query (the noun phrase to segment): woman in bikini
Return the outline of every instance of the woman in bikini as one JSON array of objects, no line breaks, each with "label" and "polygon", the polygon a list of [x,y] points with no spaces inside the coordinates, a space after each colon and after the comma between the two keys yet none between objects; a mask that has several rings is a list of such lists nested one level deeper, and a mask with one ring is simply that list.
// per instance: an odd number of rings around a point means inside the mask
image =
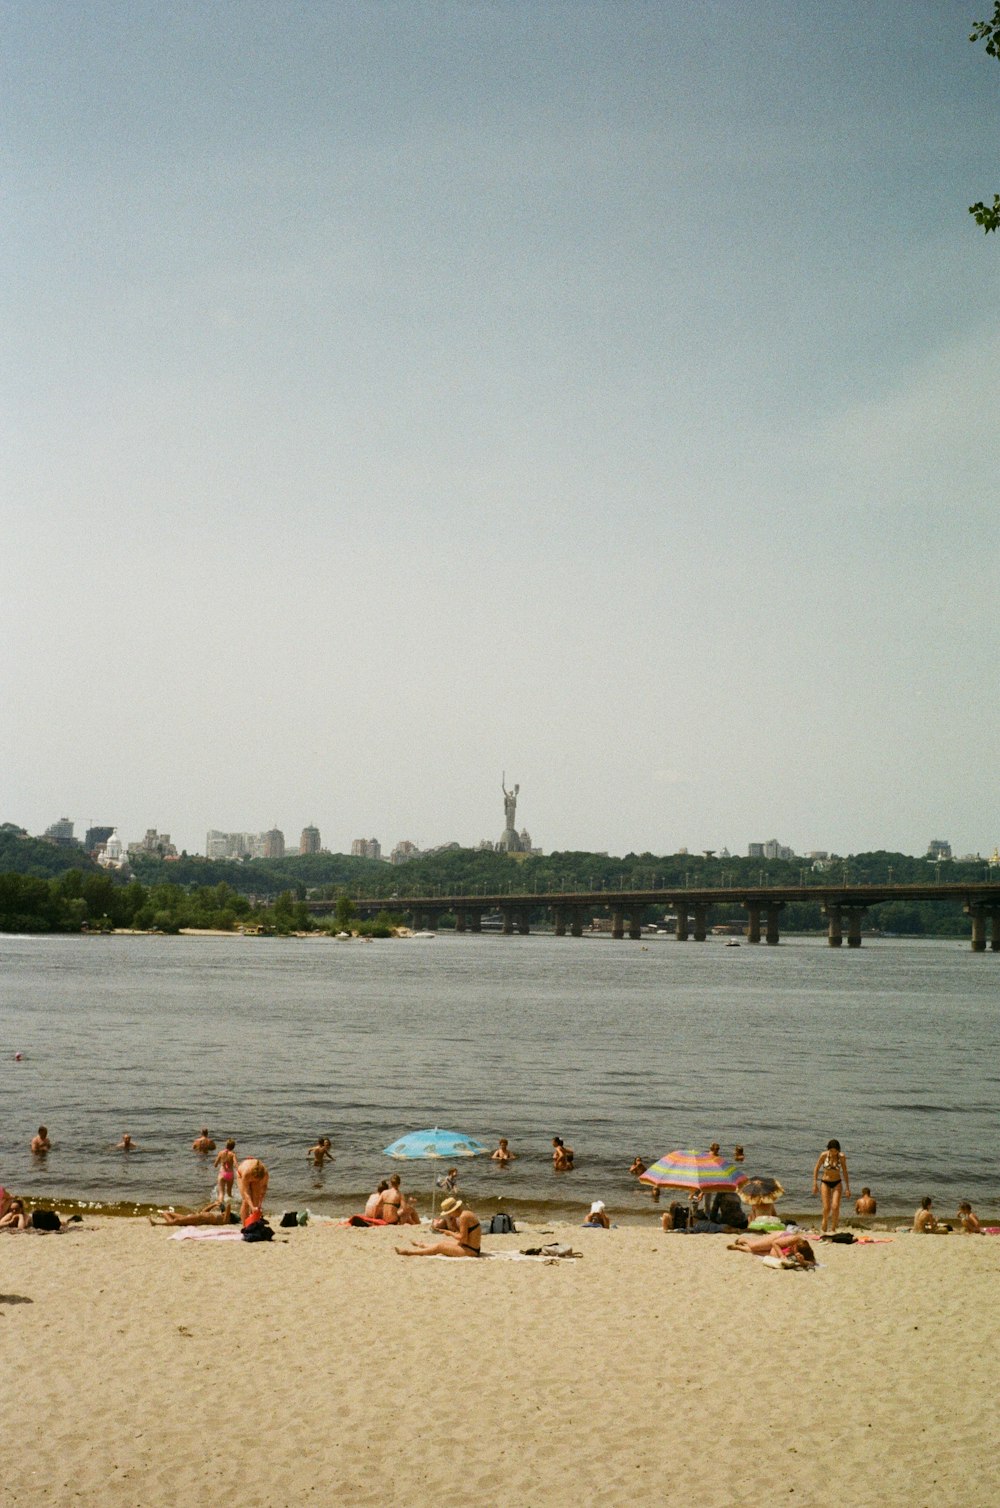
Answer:
[{"label": "woman in bikini", "polygon": [[214,1161],[214,1167],[218,1169],[216,1194],[219,1201],[232,1201],[236,1166],[235,1147],[235,1141],[231,1139],[226,1142],[225,1148],[218,1153]]},{"label": "woman in bikini", "polygon": [[834,1233],[838,1226],[842,1194],[851,1197],[849,1174],[845,1157],[841,1150],[839,1141],[832,1138],[818,1158],[814,1168],[812,1194],[816,1196],[822,1183],[822,1209],[821,1234]]},{"label": "woman in bikini", "polygon": [[236,1172],[241,1198],[240,1223],[245,1225],[253,1214],[262,1212],[270,1175],[265,1165],[257,1158],[250,1157],[243,1160],[238,1166]]},{"label": "woman in bikini", "polygon": [[740,1236],[726,1248],[758,1256],[770,1256],[785,1260],[791,1260],[803,1266],[816,1266],[816,1261],[814,1251],[807,1239],[798,1232],[777,1232],[759,1236]]},{"label": "woman in bikini", "polygon": [[440,1240],[432,1245],[414,1245],[409,1248],[396,1247],[397,1254],[410,1257],[419,1256],[435,1256],[478,1258],[482,1256],[481,1245],[481,1229],[478,1217],[468,1208],[460,1207],[459,1211],[452,1211],[456,1216],[457,1229],[454,1235]]}]

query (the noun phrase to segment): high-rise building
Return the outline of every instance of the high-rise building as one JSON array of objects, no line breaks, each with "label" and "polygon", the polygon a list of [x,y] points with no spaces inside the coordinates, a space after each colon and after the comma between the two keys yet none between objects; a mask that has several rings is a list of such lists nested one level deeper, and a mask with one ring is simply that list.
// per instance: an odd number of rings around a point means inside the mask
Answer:
[{"label": "high-rise building", "polygon": [[263,834],[263,857],[270,859],[282,859],[285,855],[285,842],[283,832],[275,827]]},{"label": "high-rise building", "polygon": [[380,841],[373,837],[369,839],[360,838],[352,841],[351,850],[351,855],[375,860],[380,860],[382,856]]},{"label": "high-rise building", "polygon": [[92,826],[87,830],[84,842],[85,851],[89,854],[93,855],[95,849],[106,844],[114,832],[114,828],[110,826]]},{"label": "high-rise building", "polygon": [[313,825],[308,825],[301,832],[299,847],[300,855],[319,853],[321,844],[320,831]]},{"label": "high-rise building", "polygon": [[400,840],[391,851],[390,864],[401,864],[421,857],[421,851],[415,844],[408,840]]},{"label": "high-rise building", "polygon": [[944,840],[932,839],[928,845],[927,854],[927,858],[933,860],[948,860],[952,859],[952,848],[950,842]]},{"label": "high-rise building", "polygon": [[74,823],[66,817],[62,817],[47,828],[43,836],[58,845],[63,846],[80,846],[79,840],[74,837]]}]

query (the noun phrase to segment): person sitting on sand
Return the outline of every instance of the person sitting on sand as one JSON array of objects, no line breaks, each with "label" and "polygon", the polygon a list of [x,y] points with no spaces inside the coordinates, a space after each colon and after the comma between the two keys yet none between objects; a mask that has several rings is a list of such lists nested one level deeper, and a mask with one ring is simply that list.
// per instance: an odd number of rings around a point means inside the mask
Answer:
[{"label": "person sitting on sand", "polygon": [[38,1128],[37,1134],[33,1138],[30,1145],[30,1150],[35,1156],[45,1155],[51,1148],[51,1144],[46,1127],[43,1125]]},{"label": "person sitting on sand", "polygon": [[554,1137],[552,1141],[553,1153],[553,1165],[554,1171],[569,1171],[573,1169],[574,1161],[574,1154],[573,1149],[566,1146],[560,1137]]},{"label": "person sitting on sand", "polygon": [[236,1172],[241,1197],[240,1224],[246,1224],[253,1214],[262,1214],[269,1180],[268,1168],[258,1158],[250,1157],[243,1160],[238,1166]]},{"label": "person sitting on sand", "polygon": [[457,1209],[451,1212],[455,1215],[456,1230],[454,1235],[447,1235],[432,1245],[420,1245],[415,1243],[409,1248],[395,1247],[397,1254],[410,1257],[414,1256],[481,1257],[481,1230],[479,1218],[460,1201],[455,1201]]},{"label": "person sitting on sand", "polygon": [[116,1150],[120,1150],[127,1152],[138,1150],[132,1139],[131,1135],[127,1133],[123,1133],[121,1140],[116,1146]]},{"label": "person sitting on sand", "polygon": [[401,1190],[401,1178],[399,1174],[392,1174],[388,1181],[388,1186],[382,1196],[381,1218],[389,1225],[399,1224],[403,1203],[403,1196]]},{"label": "person sitting on sand", "polygon": [[816,1266],[816,1258],[813,1249],[805,1236],[797,1232],[787,1231],[758,1235],[739,1236],[727,1249],[745,1252],[752,1255],[776,1257],[783,1260],[791,1260],[804,1267]]},{"label": "person sitting on sand", "polygon": [[647,1166],[640,1157],[636,1155],[628,1170],[631,1175],[638,1177],[647,1171]]},{"label": "person sitting on sand", "polygon": [[332,1146],[331,1140],[326,1137],[321,1137],[316,1144],[309,1149],[307,1155],[316,1168],[321,1168],[326,1160],[333,1161]]},{"label": "person sitting on sand", "polygon": [[217,1177],[217,1198],[221,1201],[225,1199],[232,1200],[237,1162],[235,1151],[235,1141],[231,1139],[226,1142],[225,1146],[217,1155],[214,1161],[214,1167],[218,1170]]},{"label": "person sitting on sand", "polygon": [[611,1223],[606,1211],[605,1202],[598,1200],[592,1203],[588,1214],[584,1222],[585,1226],[597,1228],[609,1229]]},{"label": "person sitting on sand", "polygon": [[687,1231],[689,1227],[690,1215],[689,1207],[678,1201],[673,1201],[670,1205],[668,1210],[661,1215],[661,1227],[664,1232],[671,1231]]},{"label": "person sitting on sand", "polygon": [[383,1220],[383,1198],[389,1187],[388,1181],[382,1180],[366,1202],[364,1213],[365,1218],[371,1220]]},{"label": "person sitting on sand", "polygon": [[877,1208],[877,1203],[869,1187],[865,1186],[855,1204],[855,1211],[858,1216],[875,1216]]},{"label": "person sitting on sand", "polygon": [[913,1227],[914,1233],[936,1233],[940,1228],[932,1211],[932,1196],[925,1196],[914,1216]]},{"label": "person sitting on sand", "polygon": [[403,1192],[398,1224],[404,1225],[421,1225],[420,1217],[412,1196]]},{"label": "person sitting on sand", "polygon": [[431,1225],[433,1230],[445,1233],[456,1233],[458,1229],[458,1216],[462,1208],[462,1200],[452,1197],[442,1201],[439,1214],[432,1220]]},{"label": "person sitting on sand", "polygon": [[164,1210],[159,1211],[159,1219],[149,1215],[149,1224],[156,1226],[185,1226],[214,1225],[219,1226],[239,1223],[237,1219],[231,1212],[228,1201],[216,1200],[198,1210],[187,1214]]},{"label": "person sitting on sand", "polygon": [[498,1146],[491,1156],[491,1160],[495,1162],[502,1167],[508,1166],[510,1162],[516,1159],[516,1155],[511,1152],[506,1138],[500,1138]]},{"label": "person sitting on sand", "polygon": [[978,1234],[983,1233],[982,1225],[972,1209],[971,1203],[967,1201],[962,1201],[959,1206],[957,1217],[963,1233],[970,1234]]},{"label": "person sitting on sand", "polygon": [[202,1128],[200,1134],[192,1143],[192,1150],[197,1153],[204,1154],[216,1150],[216,1143],[209,1137],[208,1128]]},{"label": "person sitting on sand", "polygon": [[23,1200],[19,1198],[12,1198],[10,1202],[7,1211],[0,1219],[0,1229],[24,1230],[28,1228],[30,1219],[25,1210]]}]

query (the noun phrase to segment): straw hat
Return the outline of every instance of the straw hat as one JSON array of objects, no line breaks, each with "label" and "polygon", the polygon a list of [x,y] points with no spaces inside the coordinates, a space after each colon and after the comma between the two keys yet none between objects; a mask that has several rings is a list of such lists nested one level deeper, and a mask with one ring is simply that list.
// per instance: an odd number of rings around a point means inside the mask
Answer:
[{"label": "straw hat", "polygon": [[455,1213],[463,1207],[463,1200],[450,1197],[443,1200],[440,1207],[440,1211],[442,1215],[446,1215]]}]

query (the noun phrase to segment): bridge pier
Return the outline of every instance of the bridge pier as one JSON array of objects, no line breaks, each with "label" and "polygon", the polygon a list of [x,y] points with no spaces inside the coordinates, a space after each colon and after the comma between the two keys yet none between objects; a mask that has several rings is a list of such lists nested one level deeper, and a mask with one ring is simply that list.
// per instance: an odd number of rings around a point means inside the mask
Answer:
[{"label": "bridge pier", "polygon": [[860,948],[862,944],[861,929],[862,919],[867,909],[866,907],[852,906],[847,908],[848,918],[848,933],[847,942],[849,948]]},{"label": "bridge pier", "polygon": [[554,932],[557,937],[564,937],[566,934],[566,909],[562,906],[557,905],[552,908],[554,925]]},{"label": "bridge pier", "polygon": [[963,908],[971,921],[971,951],[982,952],[986,951],[986,941],[985,912],[981,906],[966,902]]},{"label": "bridge pier", "polygon": [[641,908],[637,908],[630,913],[628,931],[629,938],[633,940],[637,940],[641,938]]},{"label": "bridge pier", "polygon": [[779,921],[780,915],[784,908],[784,902],[769,904],[766,913],[766,944],[774,946],[779,944]]},{"label": "bridge pier", "polygon": [[512,907],[508,906],[501,906],[502,922],[502,935],[507,936],[513,935],[514,931],[514,912]]},{"label": "bridge pier", "polygon": [[676,909],[675,941],[686,942],[689,938],[689,914],[686,905],[678,905]]},{"label": "bridge pier", "polygon": [[759,944],[761,940],[760,919],[760,906],[744,902],[748,915],[746,934],[747,941],[751,944]]},{"label": "bridge pier", "polygon": [[571,908],[571,935],[576,938],[582,937],[583,933],[583,908],[579,906],[575,906]]},{"label": "bridge pier", "polygon": [[693,939],[697,942],[705,942],[707,937],[707,928],[708,906],[704,903],[695,903],[694,910]]},{"label": "bridge pier", "polygon": [[826,903],[823,907],[823,913],[828,919],[828,946],[840,948],[843,942],[842,931],[842,906],[832,903]]},{"label": "bridge pier", "polygon": [[458,908],[455,913],[456,919],[456,932],[464,934],[467,929],[467,911],[463,908]]},{"label": "bridge pier", "polygon": [[474,933],[481,933],[482,929],[482,911],[478,909],[473,909],[468,913],[470,929]]},{"label": "bridge pier", "polygon": [[1000,952],[1000,910],[992,910],[991,915],[991,950],[995,952]]},{"label": "bridge pier", "polygon": [[622,907],[612,907],[612,924],[611,935],[613,940],[621,940],[624,936],[624,913]]},{"label": "bridge pier", "polygon": [[517,930],[520,935],[529,935],[529,911],[527,907],[519,907],[517,913]]}]

